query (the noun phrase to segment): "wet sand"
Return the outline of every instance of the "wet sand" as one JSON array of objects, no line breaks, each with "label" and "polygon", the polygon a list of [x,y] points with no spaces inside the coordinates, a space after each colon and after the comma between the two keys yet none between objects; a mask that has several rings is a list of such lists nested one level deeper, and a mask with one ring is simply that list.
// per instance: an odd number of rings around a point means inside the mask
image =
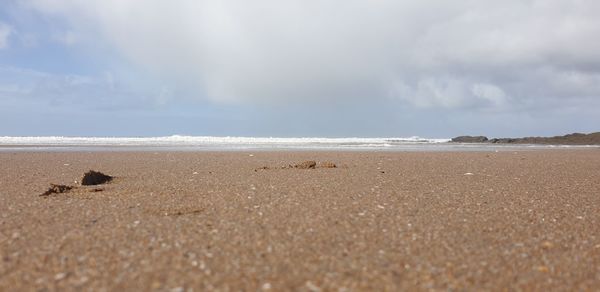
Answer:
[{"label": "wet sand", "polygon": [[[176,291],[235,290],[366,291],[389,290],[596,290],[600,285],[600,150],[574,150],[499,152],[436,152],[198,152],[0,153],[0,290],[155,290]],[[39,197],[53,183],[76,185],[83,173],[92,168],[117,177],[104,186],[78,187],[67,193]],[[306,160],[333,161],[339,168],[285,169],[279,168]]]}]

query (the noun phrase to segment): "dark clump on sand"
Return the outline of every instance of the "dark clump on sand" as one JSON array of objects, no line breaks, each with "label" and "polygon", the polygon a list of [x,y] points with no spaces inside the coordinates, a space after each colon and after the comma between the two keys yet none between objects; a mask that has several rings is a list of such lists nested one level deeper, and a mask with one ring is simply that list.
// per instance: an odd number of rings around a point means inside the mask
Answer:
[{"label": "dark clump on sand", "polygon": [[337,165],[335,163],[327,161],[320,163],[319,167],[324,168],[337,168]]},{"label": "dark clump on sand", "polygon": [[[317,162],[313,160],[308,160],[294,165],[290,164],[289,165],[280,167],[280,169],[306,169],[327,168],[335,168],[339,167],[334,163],[329,161],[320,162],[318,165]],[[274,168],[272,168],[267,166],[264,166],[254,169],[255,173],[259,170],[269,170]]]},{"label": "dark clump on sand", "polygon": [[545,137],[534,137],[512,138],[495,138],[489,139],[484,136],[461,136],[453,138],[450,142],[459,143],[484,143],[507,144],[535,144],[558,145],[600,145],[600,131],[595,133],[586,134],[580,133],[574,133],[561,136]]},{"label": "dark clump on sand", "polygon": [[82,185],[96,185],[103,184],[109,182],[113,179],[113,177],[96,171],[91,170],[84,174],[84,175],[81,182]]},{"label": "dark clump on sand", "polygon": [[40,195],[41,196],[49,196],[53,194],[57,194],[64,193],[68,192],[74,188],[71,186],[56,184],[51,184],[51,187],[45,192]]},{"label": "dark clump on sand", "polygon": [[315,169],[317,164],[316,161],[312,161],[313,160],[309,161],[305,161],[301,163],[295,165],[294,168],[303,169]]}]

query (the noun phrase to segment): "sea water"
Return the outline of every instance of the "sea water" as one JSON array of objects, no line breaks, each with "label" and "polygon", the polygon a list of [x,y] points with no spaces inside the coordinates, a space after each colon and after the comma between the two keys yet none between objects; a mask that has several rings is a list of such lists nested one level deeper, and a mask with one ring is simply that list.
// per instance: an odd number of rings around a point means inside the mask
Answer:
[{"label": "sea water", "polygon": [[172,135],[161,137],[71,137],[55,136],[33,137],[0,137],[0,151],[146,151],[229,151],[260,150],[367,150],[394,151],[495,151],[519,149],[571,148],[580,146],[524,145],[514,145],[449,143],[451,139],[441,138],[424,138],[418,137],[392,138],[322,138],[314,137],[292,138],[264,137],[229,137]]}]

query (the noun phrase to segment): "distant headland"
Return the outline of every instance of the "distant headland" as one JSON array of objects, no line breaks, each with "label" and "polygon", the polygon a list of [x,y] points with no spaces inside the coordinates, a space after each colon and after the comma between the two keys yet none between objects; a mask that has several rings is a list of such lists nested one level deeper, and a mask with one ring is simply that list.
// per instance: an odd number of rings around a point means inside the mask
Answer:
[{"label": "distant headland", "polygon": [[488,143],[511,144],[540,144],[563,145],[600,145],[600,132],[596,132],[588,134],[580,133],[574,133],[561,136],[545,137],[533,137],[511,138],[493,138],[489,139],[485,136],[461,136],[452,138],[451,142],[458,143]]}]

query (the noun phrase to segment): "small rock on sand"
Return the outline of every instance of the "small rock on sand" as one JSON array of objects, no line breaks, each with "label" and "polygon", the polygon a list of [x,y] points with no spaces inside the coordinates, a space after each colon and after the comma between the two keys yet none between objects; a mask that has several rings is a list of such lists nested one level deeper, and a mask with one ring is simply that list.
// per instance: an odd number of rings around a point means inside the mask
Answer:
[{"label": "small rock on sand", "polygon": [[83,185],[97,185],[105,183],[110,181],[114,178],[112,177],[107,175],[96,171],[91,170],[84,174],[84,175],[81,181],[82,186]]}]

